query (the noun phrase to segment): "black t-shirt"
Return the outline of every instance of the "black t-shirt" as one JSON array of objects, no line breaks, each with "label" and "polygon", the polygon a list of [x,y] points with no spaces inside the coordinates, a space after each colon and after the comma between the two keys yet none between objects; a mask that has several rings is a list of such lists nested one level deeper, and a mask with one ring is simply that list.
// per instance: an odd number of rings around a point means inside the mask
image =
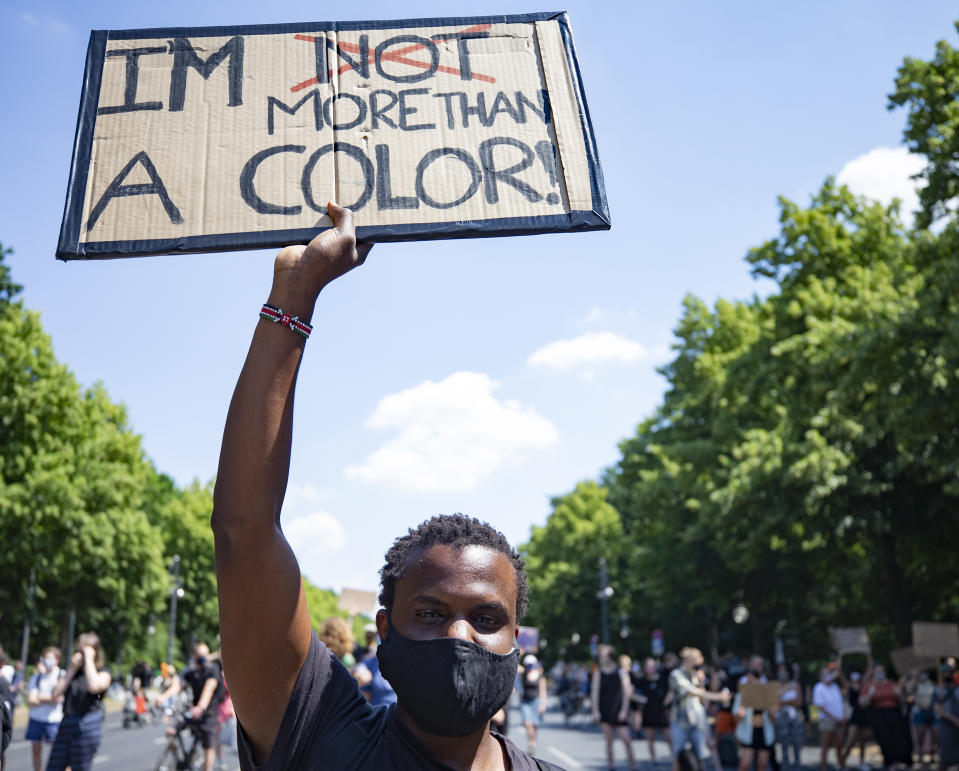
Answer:
[{"label": "black t-shirt", "polygon": [[189,686],[192,692],[192,702],[194,706],[199,702],[204,686],[209,679],[216,680],[217,686],[202,717],[215,715],[217,708],[222,700],[223,688],[220,670],[214,663],[207,662],[201,666],[190,667],[181,674],[181,680]]},{"label": "black t-shirt", "polygon": [[[64,695],[63,710],[64,716],[70,716],[81,717],[95,710],[103,711],[102,699],[103,692],[95,694],[89,692],[84,670],[80,668],[69,682]],[[97,671],[101,672],[109,671],[105,667]]]},{"label": "black t-shirt", "polygon": [[[322,644],[314,632],[308,654],[295,684],[272,751],[264,766],[256,766],[242,726],[238,730],[240,766],[243,771],[296,771],[364,769],[375,771],[445,771],[447,767],[438,762],[395,717],[395,706],[372,707],[362,696],[355,680],[331,652]],[[537,771],[537,763],[503,736],[493,734],[505,751],[514,771]],[[559,768],[541,761],[543,769]]]}]

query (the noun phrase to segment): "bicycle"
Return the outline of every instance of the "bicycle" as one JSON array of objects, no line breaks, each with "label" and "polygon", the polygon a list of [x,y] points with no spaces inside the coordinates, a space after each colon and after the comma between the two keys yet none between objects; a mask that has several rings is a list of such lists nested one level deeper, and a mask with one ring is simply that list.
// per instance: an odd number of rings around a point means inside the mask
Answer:
[{"label": "bicycle", "polygon": [[166,733],[168,741],[157,761],[155,767],[155,771],[198,771],[204,767],[204,752],[195,729],[195,722],[190,718],[187,710],[172,713],[174,717],[174,724],[168,728]]}]

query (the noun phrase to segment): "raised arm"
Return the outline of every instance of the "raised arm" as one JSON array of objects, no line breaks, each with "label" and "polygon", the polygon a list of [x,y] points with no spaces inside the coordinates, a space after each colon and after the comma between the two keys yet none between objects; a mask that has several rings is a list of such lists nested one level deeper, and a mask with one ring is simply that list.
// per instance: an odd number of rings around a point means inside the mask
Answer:
[{"label": "raised arm", "polygon": [[[298,565],[280,527],[280,512],[287,485],[290,456],[294,388],[305,339],[286,326],[261,319],[258,323],[229,408],[219,462],[211,524],[214,532],[222,651],[236,713],[250,741],[257,763],[264,763],[274,744],[292,689],[310,646],[311,628]],[[268,303],[309,323],[320,291],[334,279],[363,262],[370,246],[356,246],[352,213],[331,203],[327,208],[336,226],[319,234],[308,246],[288,246],[277,255]]]}]

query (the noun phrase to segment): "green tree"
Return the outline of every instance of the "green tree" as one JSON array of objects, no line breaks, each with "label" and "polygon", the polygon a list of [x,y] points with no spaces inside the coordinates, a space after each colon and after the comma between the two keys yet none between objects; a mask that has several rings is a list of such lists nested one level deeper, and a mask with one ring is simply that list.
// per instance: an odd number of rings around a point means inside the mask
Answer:
[{"label": "green tree", "polygon": [[[926,157],[927,164],[920,177],[927,183],[918,192],[923,211],[918,218],[919,227],[928,227],[933,221],[956,212],[956,204],[959,197],[959,64],[959,51],[944,40],[937,43],[934,57],[929,61],[907,57],[898,72],[895,91],[889,96],[889,109],[906,106],[908,110],[905,138],[909,149]],[[959,32],[959,21],[955,28]]]}]

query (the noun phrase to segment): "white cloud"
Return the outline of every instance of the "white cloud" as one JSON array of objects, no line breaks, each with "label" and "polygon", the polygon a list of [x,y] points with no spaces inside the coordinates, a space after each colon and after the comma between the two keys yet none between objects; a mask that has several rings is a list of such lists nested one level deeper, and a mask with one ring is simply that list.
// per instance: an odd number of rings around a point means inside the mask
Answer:
[{"label": "white cloud", "polygon": [[322,511],[316,511],[307,515],[294,518],[289,521],[283,520],[283,530],[295,553],[302,559],[309,559],[309,557],[342,550],[347,544],[346,533],[341,523],[329,513]]},{"label": "white cloud", "polygon": [[527,363],[532,366],[541,366],[567,371],[582,365],[592,365],[611,362],[630,363],[646,359],[649,354],[642,344],[608,331],[590,332],[571,339],[554,341],[536,350],[527,358]]},{"label": "white cloud", "polygon": [[291,504],[308,503],[313,503],[326,498],[330,495],[327,490],[318,488],[311,484],[298,484],[292,483],[288,485],[284,501],[285,508]]},{"label": "white cloud", "polygon": [[463,492],[472,490],[481,480],[505,464],[521,462],[525,451],[543,449],[558,442],[558,432],[549,420],[514,400],[498,400],[492,393],[500,386],[483,373],[457,372],[438,383],[428,380],[410,389],[383,397],[366,423],[367,428],[398,431],[398,435],[371,454],[362,464],[349,466],[345,472],[350,479],[384,484],[397,489],[420,492]]},{"label": "white cloud", "polygon": [[911,153],[905,148],[878,147],[848,162],[837,175],[837,182],[848,186],[853,192],[879,201],[885,205],[889,205],[894,197],[902,201],[901,213],[907,221],[919,207],[916,191],[916,181],[909,178],[923,169],[925,164],[922,157]]}]

